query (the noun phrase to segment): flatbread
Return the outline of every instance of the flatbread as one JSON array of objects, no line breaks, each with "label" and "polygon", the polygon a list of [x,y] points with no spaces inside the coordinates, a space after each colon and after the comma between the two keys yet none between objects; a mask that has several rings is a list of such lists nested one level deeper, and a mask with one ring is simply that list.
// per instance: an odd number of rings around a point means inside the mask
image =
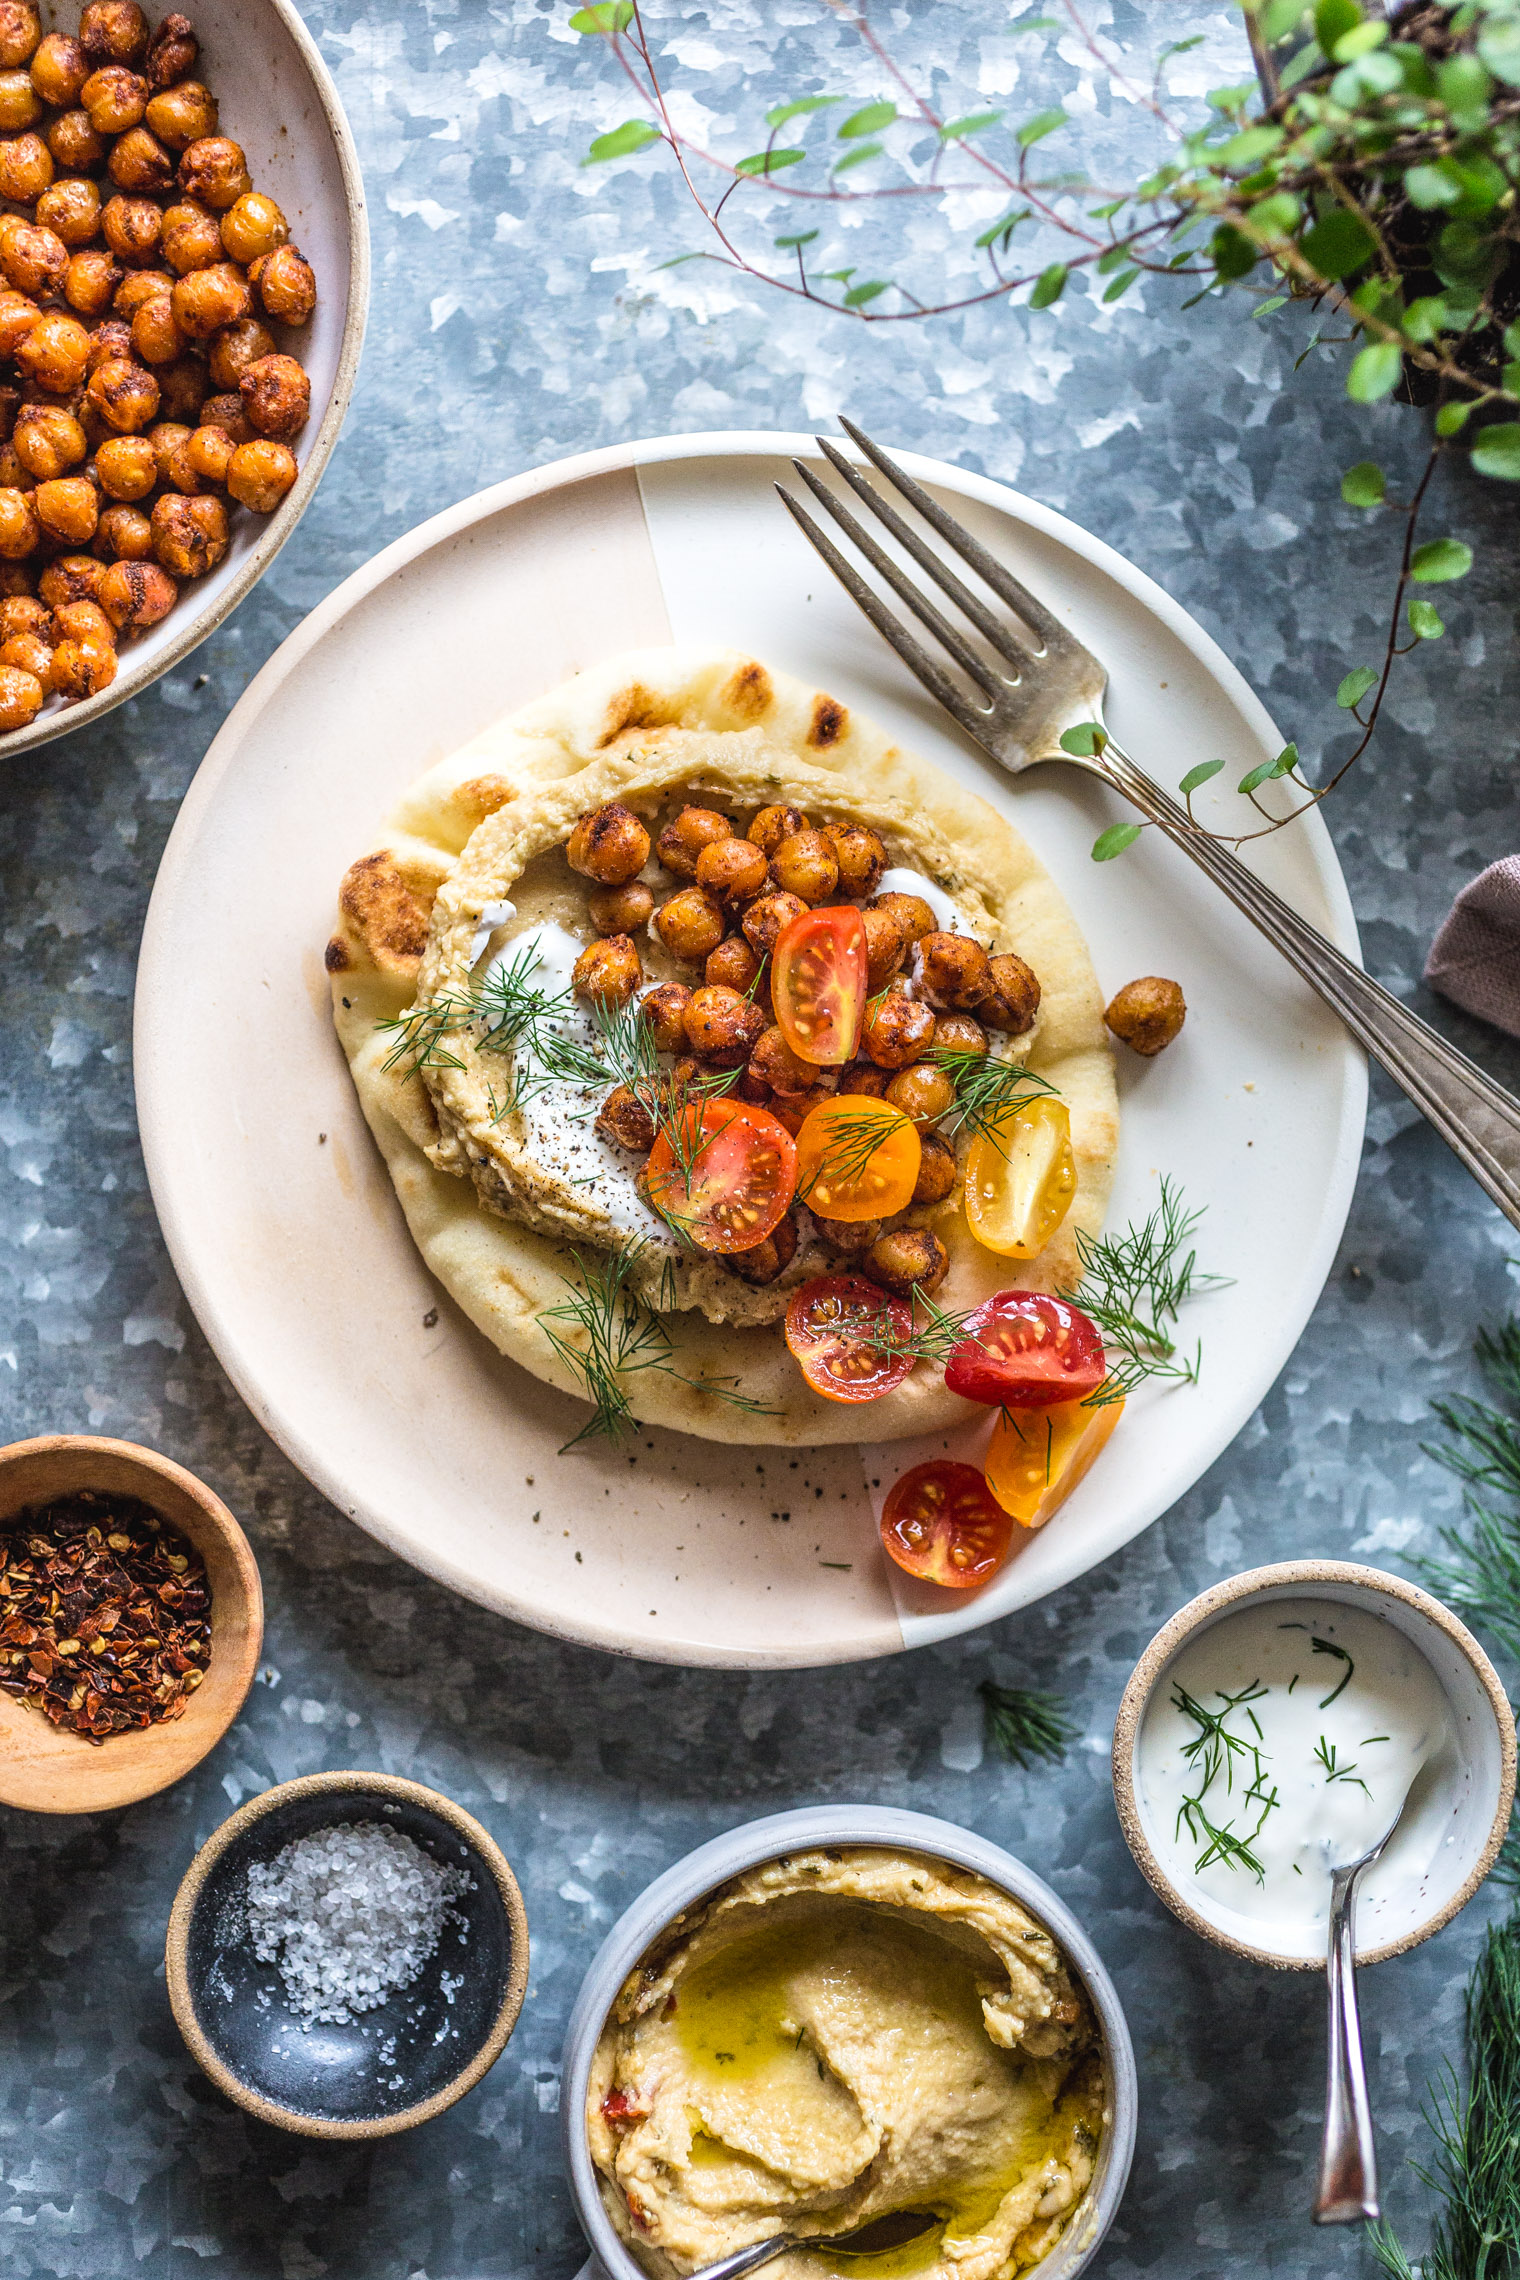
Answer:
[{"label": "flatbread", "polygon": [[[539,1319],[579,1283],[569,1239],[535,1231],[488,1208],[462,1136],[483,1116],[487,1084],[472,1046],[450,1045],[463,1067],[418,1075],[385,1066],[396,1039],[376,1026],[468,979],[481,911],[506,895],[527,862],[565,840],[579,814],[615,798],[649,815],[676,794],[720,802],[734,813],[789,799],[818,821],[866,821],[884,837],[891,862],[921,871],[952,895],[965,923],[992,951],[1015,950],[1039,976],[1043,1001],[1027,1064],[1056,1087],[1070,1111],[1079,1188],[1067,1221],[1037,1260],[999,1259],[972,1240],[957,1197],[913,1214],[946,1242],[952,1261],[937,1301],[961,1309],[1011,1285],[1050,1290],[1077,1280],[1076,1230],[1097,1234],[1106,1209],[1119,1130],[1112,1060],[1090,954],[1055,884],[1017,832],[997,811],[834,700],[737,652],[670,647],[619,655],[520,710],[426,772],[398,802],[379,844],[348,869],[327,957],[336,1024],[364,1110],[425,1263],[497,1349],[561,1391],[585,1396]],[[664,1315],[673,1366],[627,1377],[635,1417],[724,1442],[807,1445],[942,1432],[976,1414],[928,1364],[868,1409],[824,1401],[806,1386],[775,1324],[718,1323],[692,1311]],[[771,1415],[734,1408],[700,1381],[734,1384]]]}]

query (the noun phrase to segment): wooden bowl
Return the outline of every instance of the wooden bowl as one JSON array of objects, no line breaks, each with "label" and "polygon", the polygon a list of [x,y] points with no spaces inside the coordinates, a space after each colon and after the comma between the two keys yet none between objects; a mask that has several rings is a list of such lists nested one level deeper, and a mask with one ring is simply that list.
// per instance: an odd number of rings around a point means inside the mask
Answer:
[{"label": "wooden bowl", "polygon": [[211,1594],[212,1650],[205,1678],[180,1718],[93,1742],[55,1727],[41,1712],[0,1692],[0,1803],[46,1813],[91,1813],[134,1803],[177,1782],[215,1746],[239,1712],[257,1667],[263,1636],[263,1599],[258,1566],[238,1522],[224,1504],[188,1471],[153,1450],[113,1439],[59,1434],[0,1448],[0,1529],[23,1509],[87,1488],[139,1498],[195,1546],[205,1563]]},{"label": "wooden bowl", "polygon": [[[368,2139],[399,2133],[439,2114],[473,2087],[495,2063],[515,2026],[527,1985],[529,1950],[527,1916],[513,1871],[487,1831],[451,1799],[408,1780],[358,1770],[311,1775],[274,1787],[246,1803],[215,1831],[193,1861],[173,1904],[166,1944],[166,1978],[175,2020],[198,2065],[227,2097],[262,2121],[298,2134],[327,2139]],[[459,1917],[412,1983],[348,2022],[302,2024],[286,2003],[276,1965],[259,1961],[246,1934],[246,1881],[249,1865],[270,1860],[293,1840],[335,1825],[383,1821],[444,1864],[466,1868],[472,1887],[458,1902]]]}]

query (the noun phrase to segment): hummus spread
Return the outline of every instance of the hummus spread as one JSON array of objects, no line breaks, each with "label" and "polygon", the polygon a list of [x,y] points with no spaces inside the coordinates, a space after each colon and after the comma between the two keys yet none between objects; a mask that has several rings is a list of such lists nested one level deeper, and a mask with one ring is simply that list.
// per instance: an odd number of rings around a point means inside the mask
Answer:
[{"label": "hummus spread", "polygon": [[[973,1873],[918,1856],[861,1848],[797,1853],[750,1871],[678,1918],[627,1981],[602,2031],[590,2079],[586,2127],[610,2217],[641,2263],[661,2280],[688,2273],[781,2231],[804,2237],[844,2233],[892,2211],[931,2211],[939,2224],[904,2246],[848,2262],[860,2280],[994,2280],[1036,2264],[1057,2241],[1090,2179],[1104,2120],[1102,2069],[1093,2017],[1051,1936],[1009,1896]],[[837,2263],[798,2251],[771,2267],[784,2280],[809,2280]]]}]

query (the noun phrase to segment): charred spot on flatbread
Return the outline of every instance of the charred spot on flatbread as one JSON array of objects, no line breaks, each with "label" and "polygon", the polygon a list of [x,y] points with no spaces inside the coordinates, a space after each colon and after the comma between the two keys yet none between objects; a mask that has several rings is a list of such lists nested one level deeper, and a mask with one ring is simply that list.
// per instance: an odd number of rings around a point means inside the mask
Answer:
[{"label": "charred spot on flatbread", "polygon": [[340,909],[374,964],[381,970],[396,973],[414,971],[427,942],[428,912],[417,899],[388,852],[378,851],[357,860],[346,873],[340,891]]},{"label": "charred spot on flatbread", "polygon": [[347,971],[351,963],[350,953],[344,940],[336,935],[329,940],[324,953],[325,970],[330,974],[337,974]]},{"label": "charred spot on flatbread", "polygon": [[616,691],[608,702],[596,743],[598,749],[605,749],[630,730],[646,729],[669,723],[669,707],[638,681],[632,681]]},{"label": "charred spot on flatbread", "polygon": [[484,776],[463,782],[453,794],[453,803],[476,824],[492,815],[515,796],[514,787],[500,776]]},{"label": "charred spot on flatbread", "polygon": [[737,669],[721,690],[718,701],[730,714],[743,721],[759,720],[770,710],[774,696],[773,686],[767,670],[758,661],[746,660]]},{"label": "charred spot on flatbread", "polygon": [[807,736],[808,746],[818,749],[827,748],[837,743],[847,731],[849,718],[847,710],[831,697],[820,693],[815,701]]}]

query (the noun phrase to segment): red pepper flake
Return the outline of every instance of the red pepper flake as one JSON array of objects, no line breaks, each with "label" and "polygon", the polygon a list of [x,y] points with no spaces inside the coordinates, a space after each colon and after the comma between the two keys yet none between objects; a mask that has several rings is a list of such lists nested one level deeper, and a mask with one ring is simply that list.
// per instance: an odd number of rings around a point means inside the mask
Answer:
[{"label": "red pepper flake", "polygon": [[192,1546],[139,1499],[85,1491],[18,1514],[0,1534],[0,1689],[40,1710],[51,1722],[94,1742],[183,1715],[190,1695],[202,1683],[211,1655],[210,1592],[202,1559]]}]

